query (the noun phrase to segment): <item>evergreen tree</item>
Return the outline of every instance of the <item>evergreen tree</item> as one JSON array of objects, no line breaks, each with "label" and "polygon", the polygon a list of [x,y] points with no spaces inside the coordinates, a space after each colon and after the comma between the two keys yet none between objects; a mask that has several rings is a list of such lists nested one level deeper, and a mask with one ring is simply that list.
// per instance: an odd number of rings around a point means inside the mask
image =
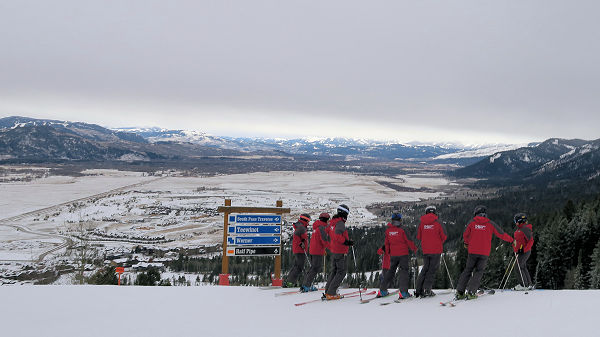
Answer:
[{"label": "evergreen tree", "polygon": [[582,251],[580,251],[578,259],[578,263],[574,271],[573,280],[573,289],[586,289],[588,283],[587,279],[588,273],[585,272],[583,263],[582,262]]},{"label": "evergreen tree", "polygon": [[600,289],[600,240],[598,240],[593,253],[590,271],[588,272],[590,284],[590,288],[595,289]]}]

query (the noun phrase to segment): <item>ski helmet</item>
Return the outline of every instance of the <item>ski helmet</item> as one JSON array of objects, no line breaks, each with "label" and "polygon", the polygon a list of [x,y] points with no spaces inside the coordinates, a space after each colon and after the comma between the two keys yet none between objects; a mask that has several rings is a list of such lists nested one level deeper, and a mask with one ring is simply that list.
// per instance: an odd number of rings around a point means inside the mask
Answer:
[{"label": "ski helmet", "polygon": [[310,215],[305,213],[300,215],[300,220],[306,221],[304,222],[309,222],[311,219]]},{"label": "ski helmet", "polygon": [[319,216],[319,219],[324,220],[324,219],[326,220],[330,219],[330,215],[328,213],[324,212],[325,213],[321,213]]},{"label": "ski helmet", "polygon": [[402,216],[401,213],[396,212],[395,211],[392,215],[391,219],[392,221],[397,220],[402,220]]},{"label": "ski helmet", "polygon": [[487,213],[487,209],[486,207],[482,205],[479,205],[475,207],[474,211],[474,215],[483,214]]},{"label": "ski helmet", "polygon": [[527,217],[525,213],[516,213],[514,217],[514,222],[515,224],[519,223],[523,223],[527,222]]},{"label": "ski helmet", "polygon": [[437,211],[435,206],[431,205],[429,206],[427,206],[425,210],[425,214],[432,213],[436,214],[436,210]]},{"label": "ski helmet", "polygon": [[346,216],[349,214],[349,210],[350,211],[348,206],[344,204],[342,204],[337,207],[338,214],[345,214]]}]

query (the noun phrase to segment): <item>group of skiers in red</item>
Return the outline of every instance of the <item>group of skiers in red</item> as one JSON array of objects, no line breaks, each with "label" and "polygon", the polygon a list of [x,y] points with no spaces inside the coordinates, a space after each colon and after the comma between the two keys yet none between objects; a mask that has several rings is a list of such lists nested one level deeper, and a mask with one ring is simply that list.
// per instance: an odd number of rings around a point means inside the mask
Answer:
[{"label": "group of skiers in red", "polygon": [[[301,293],[318,290],[312,283],[322,268],[323,258],[327,247],[331,254],[331,267],[323,298],[329,300],[341,298],[337,291],[347,273],[346,262],[346,255],[354,242],[350,240],[345,225],[350,210],[348,206],[343,204],[337,207],[337,214],[332,217],[327,213],[321,213],[318,220],[313,223],[313,232],[310,242],[310,268],[304,279],[300,288]],[[310,219],[309,214],[302,214],[298,222],[294,223],[294,232],[292,242],[292,250],[295,258],[294,263],[284,283],[284,287],[294,287],[303,268],[307,252],[307,229]]]},{"label": "group of skiers in red", "polygon": [[[313,223],[313,228],[309,250],[306,244],[308,240],[307,228],[311,219],[308,214],[302,214],[298,222],[294,223],[293,252],[295,257],[294,264],[284,283],[284,287],[293,287],[302,271],[308,252],[310,253],[310,269],[304,279],[300,288],[301,292],[317,291],[313,281],[322,268],[326,247],[331,251],[331,267],[323,298],[328,300],[339,299],[338,289],[346,274],[346,255],[354,242],[350,239],[345,225],[349,212],[348,206],[340,205],[335,216],[330,219],[328,213],[321,213],[318,220]],[[492,235],[512,244],[519,267],[522,282],[521,289],[530,289],[533,285],[525,263],[530,256],[533,243],[532,225],[527,222],[527,215],[520,213],[515,215],[514,222],[518,226],[513,238],[487,217],[487,210],[485,206],[477,206],[474,211],[474,217],[467,226],[463,234],[464,246],[469,250],[466,265],[459,278],[456,290],[456,299],[474,299],[490,254]],[[417,247],[403,226],[401,213],[394,212],[386,228],[384,245],[376,252],[382,256],[382,272],[380,280],[380,287],[377,297],[390,296],[388,289],[393,283],[397,269],[399,274],[399,300],[413,296],[408,292],[409,280],[409,251],[416,252]],[[443,251],[443,245],[447,238],[446,228],[439,222],[435,206],[428,206],[420,220],[417,235],[423,254],[423,265],[416,281],[414,297],[436,296],[432,289]]]}]

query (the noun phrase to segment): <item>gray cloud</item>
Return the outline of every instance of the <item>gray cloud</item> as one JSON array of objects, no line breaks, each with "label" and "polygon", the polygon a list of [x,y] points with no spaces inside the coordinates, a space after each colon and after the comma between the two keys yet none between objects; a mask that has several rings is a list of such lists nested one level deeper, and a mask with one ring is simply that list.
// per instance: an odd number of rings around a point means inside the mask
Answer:
[{"label": "gray cloud", "polygon": [[[272,123],[275,130],[293,130],[304,125],[326,124],[327,128],[314,126],[307,132],[352,135],[360,130],[374,138],[394,134],[392,126],[412,130],[416,140],[456,139],[458,134],[479,137],[487,131],[499,136],[488,139],[514,141],[554,137],[598,138],[599,83],[600,25],[596,17],[600,6],[596,1],[366,1],[110,1],[96,2],[66,1],[38,2],[18,1],[0,3],[0,113],[7,116],[18,112],[118,125],[122,123],[145,125],[164,123],[171,127],[219,130],[235,116],[243,127],[256,120]],[[250,133],[232,126],[227,129],[235,133]]]}]

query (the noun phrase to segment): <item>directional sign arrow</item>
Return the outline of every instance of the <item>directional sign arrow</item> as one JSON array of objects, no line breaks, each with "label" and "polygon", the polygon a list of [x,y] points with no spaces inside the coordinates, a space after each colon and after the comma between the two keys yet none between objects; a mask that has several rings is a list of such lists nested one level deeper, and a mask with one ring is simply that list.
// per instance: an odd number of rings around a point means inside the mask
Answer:
[{"label": "directional sign arrow", "polygon": [[279,246],[275,247],[233,247],[227,250],[227,255],[230,256],[267,256],[280,255],[280,247]]},{"label": "directional sign arrow", "polygon": [[281,236],[230,236],[226,239],[228,240],[228,245],[250,245],[248,246],[257,245],[279,245],[281,242]]}]

